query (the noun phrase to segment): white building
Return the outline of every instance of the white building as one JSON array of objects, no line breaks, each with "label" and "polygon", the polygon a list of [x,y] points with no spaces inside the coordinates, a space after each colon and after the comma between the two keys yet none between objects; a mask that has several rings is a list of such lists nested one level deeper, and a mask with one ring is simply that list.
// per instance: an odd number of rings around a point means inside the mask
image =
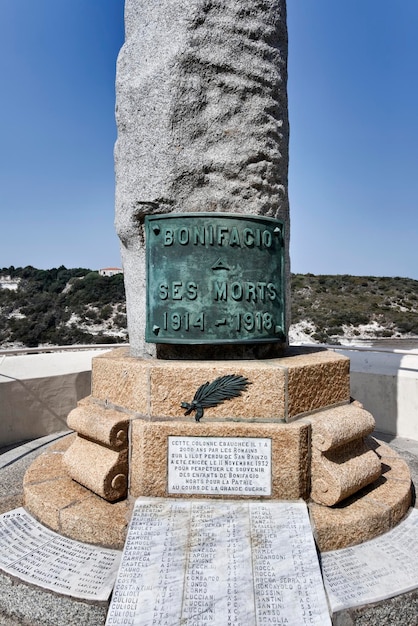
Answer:
[{"label": "white building", "polygon": [[99,275],[104,276],[112,276],[114,275],[123,273],[123,271],[121,268],[113,267],[106,267],[108,268],[103,268],[99,270]]}]

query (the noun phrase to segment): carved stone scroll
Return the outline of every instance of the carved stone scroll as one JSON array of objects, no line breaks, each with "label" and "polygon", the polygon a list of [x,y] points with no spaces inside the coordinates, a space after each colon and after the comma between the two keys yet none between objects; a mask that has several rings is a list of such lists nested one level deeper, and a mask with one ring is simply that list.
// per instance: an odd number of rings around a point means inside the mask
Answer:
[{"label": "carved stone scroll", "polygon": [[71,478],[110,502],[126,497],[128,485],[128,435],[129,417],[121,412],[108,409],[92,402],[84,400],[70,413],[67,424],[79,434],[64,456],[63,461]]},{"label": "carved stone scroll", "polygon": [[381,474],[381,463],[374,451],[370,450],[365,442],[364,437],[370,434],[374,428],[374,420],[372,415],[354,403],[340,407],[324,411],[309,418],[312,428],[311,490],[311,497],[315,502],[328,506],[336,504],[378,479]]}]

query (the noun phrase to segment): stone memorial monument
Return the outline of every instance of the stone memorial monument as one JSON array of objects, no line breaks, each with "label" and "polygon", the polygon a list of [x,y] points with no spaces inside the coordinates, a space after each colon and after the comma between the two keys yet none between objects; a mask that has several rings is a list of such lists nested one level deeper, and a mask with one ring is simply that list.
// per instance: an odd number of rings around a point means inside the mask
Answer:
[{"label": "stone memorial monument", "polygon": [[67,536],[109,547],[123,547],[134,501],[140,497],[176,498],[307,502],[315,539],[320,550],[331,550],[359,543],[393,528],[407,512],[411,496],[409,469],[388,447],[370,438],[375,419],[350,397],[349,359],[330,350],[287,346],[287,333],[290,319],[289,218],[287,183],[288,152],[286,0],[216,2],[199,0],[147,2],[126,0],[126,41],[120,53],[117,72],[116,227],[121,243],[126,291],[130,348],[114,350],[92,360],[92,395],[81,401],[68,417],[68,426],[76,432],[36,461],[25,476],[25,506],[36,518]]}]

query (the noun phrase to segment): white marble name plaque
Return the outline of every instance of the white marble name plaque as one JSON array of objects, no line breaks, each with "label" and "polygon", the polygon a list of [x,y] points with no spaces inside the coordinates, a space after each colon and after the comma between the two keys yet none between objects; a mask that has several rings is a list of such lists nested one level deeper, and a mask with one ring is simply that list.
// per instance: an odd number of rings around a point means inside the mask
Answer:
[{"label": "white marble name plaque", "polygon": [[121,551],[106,549],[78,542],[60,535],[46,528],[39,523],[22,508],[19,508],[0,515],[0,569],[22,580],[62,594],[84,599],[103,601],[108,600],[114,584],[121,556]]},{"label": "white marble name plaque", "polygon": [[182,494],[260,496],[271,496],[271,439],[267,438],[205,437],[186,437],[170,436],[168,444],[168,494]]},{"label": "white marble name plaque", "polygon": [[325,586],[331,607],[333,612],[353,607],[380,601],[414,589],[418,587],[418,561],[416,557],[418,553],[418,511],[414,508],[405,520],[401,522],[398,526],[381,536],[359,545],[339,550],[329,552],[322,554],[322,563]]},{"label": "white marble name plaque", "polygon": [[136,502],[105,626],[172,626],[176,624],[187,626],[265,626],[269,625],[306,626],[331,626],[326,599],[306,505],[302,502],[274,502],[154,499],[140,498]]}]

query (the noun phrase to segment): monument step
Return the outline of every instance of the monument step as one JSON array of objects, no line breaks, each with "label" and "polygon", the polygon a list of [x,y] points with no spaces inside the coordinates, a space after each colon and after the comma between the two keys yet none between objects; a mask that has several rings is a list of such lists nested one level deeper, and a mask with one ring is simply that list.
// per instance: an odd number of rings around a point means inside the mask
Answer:
[{"label": "monument step", "polygon": [[[126,532],[133,505],[131,499],[111,503],[96,495],[70,478],[63,467],[63,456],[76,435],[69,435],[47,449],[27,470],[24,480],[25,507],[39,520],[54,530],[77,540],[122,549],[126,536]],[[375,537],[389,530],[398,524],[407,512],[411,502],[411,482],[408,466],[389,446],[370,438],[369,445],[378,456],[383,468],[382,476],[376,481],[334,507],[328,507],[312,502],[308,504],[317,544],[321,552],[347,547]]]}]

